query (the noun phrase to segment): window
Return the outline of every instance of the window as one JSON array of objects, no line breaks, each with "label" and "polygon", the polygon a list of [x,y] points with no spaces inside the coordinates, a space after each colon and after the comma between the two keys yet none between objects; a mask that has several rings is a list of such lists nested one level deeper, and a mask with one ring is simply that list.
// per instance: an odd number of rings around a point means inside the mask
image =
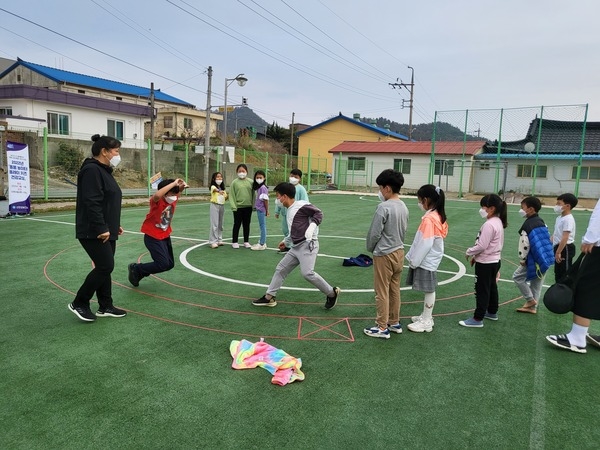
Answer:
[{"label": "window", "polygon": [[453,176],[454,166],[454,160],[435,160],[434,175],[440,175]]},{"label": "window", "polygon": [[[600,180],[600,167],[588,166],[581,166],[580,179],[587,180]],[[572,179],[577,179],[577,166],[572,167]]]},{"label": "window", "polygon": [[193,128],[193,123],[191,118],[184,118],[184,129],[187,130],[192,130]]},{"label": "window", "polygon": [[482,170],[490,170],[490,163],[488,162],[479,162],[479,169]]},{"label": "window", "polygon": [[69,115],[65,114],[49,112],[47,114],[48,132],[49,134],[60,135],[69,135],[69,125],[70,119]]},{"label": "window", "polygon": [[395,170],[402,173],[403,174],[410,174],[411,170],[411,160],[409,159],[394,159],[394,170]]},{"label": "window", "polygon": [[349,157],[348,160],[348,170],[359,171],[363,171],[365,170],[366,162],[366,158],[364,157]]},{"label": "window", "polygon": [[13,107],[7,106],[8,107],[0,106],[0,107],[0,115],[13,115],[12,108]]},{"label": "window", "polygon": [[81,94],[85,94],[85,90],[79,89],[77,92]]},{"label": "window", "polygon": [[164,116],[164,128],[173,128],[173,116]]},{"label": "window", "polygon": [[124,122],[116,120],[108,119],[107,124],[107,135],[115,138],[119,140],[123,140],[124,134]]},{"label": "window", "polygon": [[[517,178],[533,178],[534,172],[534,165],[517,165]],[[537,166],[536,177],[539,178],[546,178],[547,174],[547,166]]]}]

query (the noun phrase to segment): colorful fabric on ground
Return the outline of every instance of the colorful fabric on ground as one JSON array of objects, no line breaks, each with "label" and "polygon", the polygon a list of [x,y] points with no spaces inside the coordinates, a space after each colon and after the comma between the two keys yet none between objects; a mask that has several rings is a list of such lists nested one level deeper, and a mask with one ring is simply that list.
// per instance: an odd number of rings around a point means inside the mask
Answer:
[{"label": "colorful fabric on ground", "polygon": [[247,369],[261,367],[269,371],[273,376],[271,383],[279,385],[284,385],[296,381],[302,381],[305,377],[304,373],[300,370],[302,366],[302,362],[300,358],[296,358],[279,349],[268,344],[261,339],[260,342],[252,343],[246,340],[237,341],[233,340],[230,345],[230,352],[233,359],[232,367],[235,369]]}]

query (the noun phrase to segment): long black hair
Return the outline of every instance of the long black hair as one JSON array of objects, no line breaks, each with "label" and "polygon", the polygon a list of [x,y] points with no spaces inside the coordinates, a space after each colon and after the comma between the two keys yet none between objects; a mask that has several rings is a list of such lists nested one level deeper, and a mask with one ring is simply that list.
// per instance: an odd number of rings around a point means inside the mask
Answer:
[{"label": "long black hair", "polygon": [[428,208],[437,211],[441,218],[441,222],[444,223],[446,222],[447,218],[445,211],[445,195],[443,191],[440,187],[435,186],[431,184],[427,184],[422,186],[417,192],[417,197],[421,199],[428,199]]},{"label": "long black hair", "polygon": [[[225,190],[225,181],[222,173],[220,172],[215,172],[212,174],[211,181],[209,187],[211,186],[215,186],[218,190]],[[222,179],[223,179],[221,185],[219,185],[216,183],[216,179],[217,175],[221,175]]]},{"label": "long black hair", "polygon": [[[253,190],[257,190],[263,185],[265,185],[266,181],[266,175],[264,171],[262,170],[256,170],[254,174],[253,183]],[[264,179],[263,183],[262,185],[256,182],[256,179],[257,175],[262,175]]]},{"label": "long black hair", "polygon": [[507,219],[507,206],[505,201],[500,197],[496,194],[489,194],[482,197],[480,201],[480,206],[485,207],[495,207],[495,215],[501,219],[503,226],[503,228],[507,228],[508,224]]}]

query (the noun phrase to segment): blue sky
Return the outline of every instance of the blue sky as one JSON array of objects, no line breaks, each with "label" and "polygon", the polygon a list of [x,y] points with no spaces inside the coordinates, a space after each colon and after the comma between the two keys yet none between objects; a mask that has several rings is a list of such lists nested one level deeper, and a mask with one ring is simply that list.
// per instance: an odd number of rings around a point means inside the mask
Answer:
[{"label": "blue sky", "polygon": [[594,0],[571,2],[551,0],[457,1],[434,0],[417,2],[336,0],[220,0],[216,1],[178,0],[54,0],[31,0],[27,2],[3,2],[0,12],[0,57],[30,61],[44,65],[145,86],[154,81],[155,87],[204,109],[206,105],[207,66],[213,66],[212,106],[222,105],[225,80],[243,72],[249,81],[243,88],[233,84],[228,88],[228,104],[239,104],[247,96],[249,106],[264,119],[287,127],[294,112],[296,123],[315,124],[337,114],[383,117],[408,124],[408,89],[392,89],[389,83],[410,81],[412,66],[415,74],[413,124],[433,121],[435,111],[491,109],[560,105],[589,104],[588,120],[600,121],[600,87],[597,54],[600,44],[597,20],[600,15],[600,2]]}]

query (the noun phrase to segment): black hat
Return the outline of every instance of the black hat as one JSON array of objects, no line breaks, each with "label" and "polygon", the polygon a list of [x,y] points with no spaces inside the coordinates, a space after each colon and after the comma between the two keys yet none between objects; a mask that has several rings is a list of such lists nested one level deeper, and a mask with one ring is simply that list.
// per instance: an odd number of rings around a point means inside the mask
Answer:
[{"label": "black hat", "polygon": [[547,309],[552,312],[558,314],[564,314],[569,312],[573,309],[574,303],[573,292],[571,288],[564,284],[560,283],[557,283],[549,287],[544,296],[543,301]]}]

